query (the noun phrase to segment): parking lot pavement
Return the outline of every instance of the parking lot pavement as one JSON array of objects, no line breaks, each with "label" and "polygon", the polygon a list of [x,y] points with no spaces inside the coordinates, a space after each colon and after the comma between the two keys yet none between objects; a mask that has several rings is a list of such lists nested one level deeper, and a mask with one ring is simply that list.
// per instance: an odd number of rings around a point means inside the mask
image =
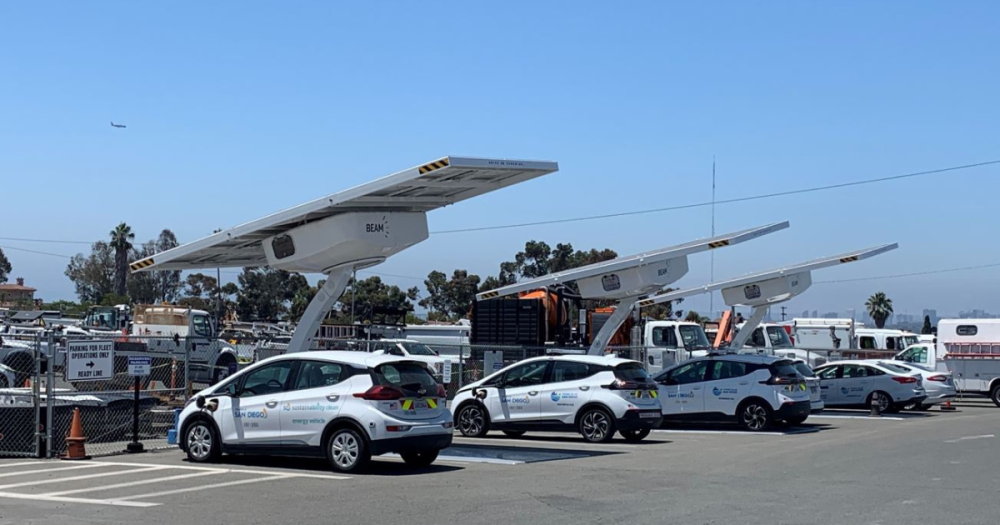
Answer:
[{"label": "parking lot pavement", "polygon": [[587,444],[574,434],[530,434],[516,440],[498,433],[485,439],[456,438],[455,445],[470,454],[478,446],[502,457],[559,456],[535,461],[479,462],[451,456],[426,469],[411,469],[396,458],[378,458],[368,474],[334,476],[322,461],[311,459],[225,457],[221,463],[205,466],[189,464],[179,450],[100,459],[80,463],[0,460],[0,524],[139,523],[150,525],[185,523],[369,523],[406,521],[471,525],[505,523],[569,524],[598,523],[786,523],[835,524],[992,523],[1000,512],[995,489],[995,473],[1000,471],[1000,454],[996,454],[1000,410],[987,403],[965,403],[949,414],[935,410],[922,416],[872,422],[861,418],[823,419],[818,432],[771,435],[699,431],[655,433],[647,441],[634,446],[618,439],[608,444]]}]

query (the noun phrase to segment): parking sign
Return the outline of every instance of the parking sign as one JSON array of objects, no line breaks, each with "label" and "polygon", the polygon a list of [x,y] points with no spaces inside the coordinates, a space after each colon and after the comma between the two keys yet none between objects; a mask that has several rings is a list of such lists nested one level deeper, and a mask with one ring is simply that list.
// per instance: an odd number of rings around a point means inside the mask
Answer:
[{"label": "parking sign", "polygon": [[114,377],[113,363],[114,357],[114,346],[113,341],[68,341],[67,346],[65,378],[69,382],[84,381],[108,380]]}]

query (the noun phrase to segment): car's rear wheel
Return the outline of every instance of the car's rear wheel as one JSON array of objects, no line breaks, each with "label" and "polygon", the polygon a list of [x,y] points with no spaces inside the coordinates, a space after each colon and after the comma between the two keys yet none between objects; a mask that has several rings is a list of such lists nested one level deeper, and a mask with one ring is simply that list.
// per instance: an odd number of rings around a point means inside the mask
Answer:
[{"label": "car's rear wheel", "polygon": [[184,437],[187,454],[188,459],[193,462],[202,463],[206,463],[215,461],[219,459],[221,448],[221,444],[213,425],[205,421],[200,420],[194,422],[188,427]]},{"label": "car's rear wheel", "polygon": [[520,438],[527,432],[523,431],[506,430],[502,432],[509,437],[514,438]]},{"label": "car's rear wheel", "polygon": [[996,384],[991,391],[990,397],[996,406],[1000,407],[1000,384]]},{"label": "car's rear wheel", "polygon": [[756,400],[751,400],[741,405],[738,411],[738,422],[745,430],[754,431],[762,431],[767,429],[773,424],[773,417],[771,408],[762,401]]},{"label": "car's rear wheel", "polygon": [[870,406],[873,402],[878,405],[880,413],[888,413],[897,411],[894,403],[890,395],[881,391],[875,391],[870,396],[868,404]]},{"label": "car's rear wheel", "polygon": [[436,460],[439,454],[439,450],[434,450],[430,451],[421,451],[401,452],[400,455],[404,462],[411,467],[428,467]]},{"label": "car's rear wheel", "polygon": [[328,459],[333,469],[340,472],[356,472],[366,467],[370,460],[370,451],[365,441],[358,432],[350,428],[340,428],[331,434],[326,447]]},{"label": "car's rear wheel", "polygon": [[489,429],[489,420],[484,407],[476,403],[470,403],[460,410],[456,419],[456,424],[463,436],[470,437],[481,437],[485,436]]},{"label": "car's rear wheel", "polygon": [[231,365],[236,363],[235,359],[227,355],[219,359],[216,364],[212,379],[213,383],[211,384],[217,384],[227,379],[230,375],[230,369]]},{"label": "car's rear wheel", "polygon": [[616,430],[614,421],[608,412],[603,409],[597,408],[592,408],[587,410],[582,415],[579,422],[579,431],[587,442],[607,442],[611,440]]},{"label": "car's rear wheel", "polygon": [[649,436],[651,432],[651,428],[645,427],[647,428],[642,428],[630,430],[620,430],[619,432],[626,441],[633,442],[637,442],[642,440]]}]

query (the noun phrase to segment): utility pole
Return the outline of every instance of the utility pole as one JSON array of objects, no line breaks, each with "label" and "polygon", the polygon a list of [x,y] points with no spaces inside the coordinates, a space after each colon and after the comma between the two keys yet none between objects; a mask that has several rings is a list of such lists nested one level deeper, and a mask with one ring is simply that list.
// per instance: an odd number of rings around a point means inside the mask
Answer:
[{"label": "utility pole", "polygon": [[355,323],[355,311],[356,289],[356,268],[353,271],[353,278],[351,286],[352,301],[351,308],[351,321],[352,327]]},{"label": "utility pole", "polygon": [[785,321],[786,319],[786,308],[785,306],[781,306],[781,317],[782,321]]},{"label": "utility pole", "polygon": [[[716,233],[715,222],[716,179],[716,166],[715,157],[713,154],[712,174],[711,223],[711,237],[714,237]],[[714,249],[710,253],[711,260],[710,267],[710,282],[714,282]],[[714,319],[714,292],[710,292],[710,304],[709,317]]]}]

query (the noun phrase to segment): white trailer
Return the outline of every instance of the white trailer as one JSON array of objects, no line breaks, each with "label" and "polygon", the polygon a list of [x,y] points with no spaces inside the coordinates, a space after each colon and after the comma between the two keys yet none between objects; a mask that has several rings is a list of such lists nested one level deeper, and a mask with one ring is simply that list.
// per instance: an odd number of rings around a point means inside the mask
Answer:
[{"label": "white trailer", "polygon": [[792,319],[792,334],[796,347],[819,350],[835,350],[852,349],[898,351],[920,341],[918,335],[903,330],[871,328],[860,326],[851,319],[803,318]]},{"label": "white trailer", "polygon": [[910,346],[896,355],[895,359],[920,365],[936,370],[952,372],[958,392],[964,393],[989,396],[996,405],[1000,408],[1000,319],[945,319],[938,322],[937,344],[919,343]]}]

